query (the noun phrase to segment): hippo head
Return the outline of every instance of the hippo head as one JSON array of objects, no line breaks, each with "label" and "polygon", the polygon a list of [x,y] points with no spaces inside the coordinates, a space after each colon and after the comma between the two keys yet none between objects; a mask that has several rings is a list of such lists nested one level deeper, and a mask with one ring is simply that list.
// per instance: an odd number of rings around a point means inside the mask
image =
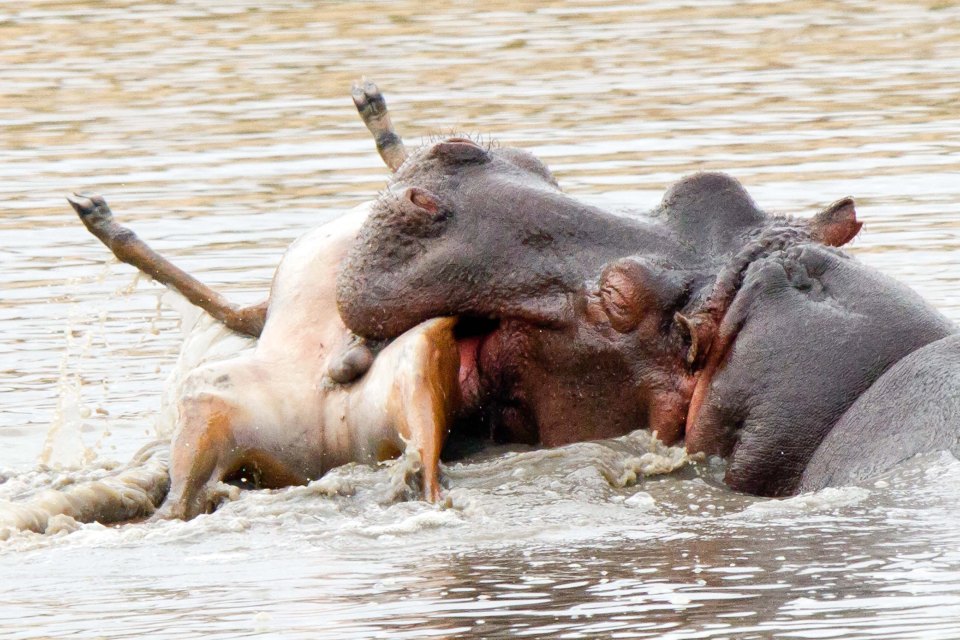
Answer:
[{"label": "hippo head", "polygon": [[637,242],[667,245],[672,241],[654,227],[619,218],[563,195],[549,170],[535,156],[514,148],[484,148],[467,138],[449,138],[413,153],[396,173],[387,191],[378,199],[338,277],[338,307],[343,320],[355,333],[372,338],[390,338],[436,315],[467,315],[485,318],[520,318],[549,325],[568,312],[568,295],[582,286],[584,274],[595,270],[612,256],[628,254]]},{"label": "hippo head", "polygon": [[[512,148],[485,148],[465,138],[449,138],[409,156],[373,209],[338,276],[338,306],[345,323],[356,333],[374,339],[391,338],[430,318],[448,315],[459,315],[465,396],[483,409],[484,417],[497,438],[552,444],[618,434],[656,422],[657,398],[668,379],[676,387],[682,356],[666,357],[670,348],[659,334],[633,350],[625,345],[626,333],[611,329],[610,322],[591,323],[606,300],[608,309],[614,304],[606,293],[587,295],[587,289],[606,264],[639,251],[663,265],[682,265],[700,260],[695,246],[661,222],[616,216],[562,194],[549,170],[534,155]],[[689,293],[685,278],[670,276],[671,293],[662,295],[665,317],[670,318]],[[626,263],[604,271],[605,292],[610,293],[620,272],[637,275]],[[611,391],[626,385],[634,389],[611,402]],[[636,373],[631,362],[651,356]],[[623,318],[615,324],[622,329],[629,320]]]},{"label": "hippo head", "polygon": [[810,242],[799,242],[754,255],[752,259],[737,261],[737,277],[719,278],[714,297],[682,320],[700,346],[695,367],[696,382],[685,427],[687,449],[728,457],[725,482],[733,488],[758,495],[777,496],[794,493],[810,457],[847,409],[892,365],[919,348],[955,332],[957,328],[910,289],[834,248]]},{"label": "hippo head", "polygon": [[462,387],[466,401],[496,438],[549,445],[619,435],[640,427],[653,428],[666,443],[683,437],[690,405],[710,356],[719,323],[752,263],[786,248],[807,243],[841,245],[860,229],[850,201],[842,201],[809,221],[769,215],[759,210],[736,180],[721,174],[698,174],[671,187],[658,209],[643,217],[619,217],[580,202],[561,192],[548,169],[531,154],[511,148],[485,148],[466,138],[449,138],[413,153],[399,169],[360,232],[338,275],[338,308],[348,328],[365,337],[388,340],[434,316],[458,316]]}]

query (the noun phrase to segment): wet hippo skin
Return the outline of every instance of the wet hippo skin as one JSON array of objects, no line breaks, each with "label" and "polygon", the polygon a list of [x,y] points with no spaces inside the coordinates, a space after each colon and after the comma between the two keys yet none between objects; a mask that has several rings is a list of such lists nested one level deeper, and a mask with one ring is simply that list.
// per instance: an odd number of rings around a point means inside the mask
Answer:
[{"label": "wet hippo skin", "polygon": [[561,192],[547,169],[535,157],[513,149],[488,149],[457,137],[423,149],[407,159],[358,236],[338,277],[338,306],[347,326],[362,336],[389,338],[430,317],[460,315],[461,345],[467,345],[461,376],[471,420],[493,438],[551,445],[616,435],[641,427],[653,428],[666,443],[686,437],[688,449],[730,457],[727,484],[739,490],[768,496],[793,493],[813,452],[840,417],[888,368],[913,351],[952,334],[957,328],[905,287],[833,249],[851,240],[860,229],[850,198],[839,201],[812,218],[803,220],[763,213],[735,180],[722,174],[697,174],[671,186],[657,210],[629,219],[583,204]]},{"label": "wet hippo skin", "polygon": [[[701,408],[687,425],[687,447],[729,457],[726,480],[730,487],[762,495],[792,494],[813,453],[840,418],[894,364],[921,347],[953,333],[957,328],[907,287],[832,248],[815,245],[801,245],[782,250],[751,263],[739,291],[725,314],[724,323],[735,335],[720,367],[712,377]],[[856,459],[861,453],[851,446],[843,457]],[[916,432],[916,443],[932,442]],[[861,438],[869,435],[861,428]]]},{"label": "wet hippo skin", "polygon": [[949,451],[955,456],[960,456],[960,335],[953,334],[913,352],[896,363],[849,408],[817,448],[803,474],[800,485],[800,490],[814,490],[833,485],[851,484],[864,481],[915,455],[935,451]]}]

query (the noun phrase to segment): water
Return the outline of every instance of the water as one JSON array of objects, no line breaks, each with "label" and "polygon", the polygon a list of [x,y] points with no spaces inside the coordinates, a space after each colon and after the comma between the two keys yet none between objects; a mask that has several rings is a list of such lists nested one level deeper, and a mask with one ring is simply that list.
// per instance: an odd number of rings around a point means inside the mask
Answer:
[{"label": "water", "polygon": [[[800,2],[496,3],[335,3],[178,0],[169,2],[23,0],[0,5],[0,255],[1,459],[5,491],[97,475],[151,439],[164,386],[182,342],[178,312],[159,301],[161,289],[114,262],[77,221],[62,196],[73,189],[105,193],[118,216],[185,269],[243,302],[261,299],[284,247],[304,230],[374,196],[387,176],[348,99],[349,83],[364,74],[379,81],[408,143],[437,132],[476,131],[543,156],[567,191],[602,207],[645,209],[654,205],[670,181],[695,170],[731,172],[767,210],[807,215],[841,196],[855,195],[865,230],[851,249],[860,259],[912,285],[954,320],[960,320],[960,84],[960,5],[953,2]],[[362,637],[955,638],[960,636],[960,462],[936,453],[908,463],[875,486],[832,490],[779,502],[732,495],[719,484],[721,469],[704,462],[632,483],[622,476],[651,446],[638,435],[627,443],[577,446],[554,453],[505,453],[448,469],[449,505],[443,509],[408,500],[403,464],[381,469],[347,468],[310,487],[244,495],[211,516],[184,523],[83,528],[48,537],[26,534],[0,544],[0,629],[3,637]],[[38,468],[42,456],[48,464],[87,469],[75,472]]]}]

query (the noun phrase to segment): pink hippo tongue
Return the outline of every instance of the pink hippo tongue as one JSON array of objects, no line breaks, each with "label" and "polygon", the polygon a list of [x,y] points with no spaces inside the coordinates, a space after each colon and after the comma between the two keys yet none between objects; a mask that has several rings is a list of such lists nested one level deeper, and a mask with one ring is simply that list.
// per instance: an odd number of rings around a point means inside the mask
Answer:
[{"label": "pink hippo tongue", "polygon": [[487,336],[483,335],[457,339],[459,349],[460,359],[459,381],[462,395],[468,405],[479,396],[480,386],[478,363],[480,350],[483,342]]}]

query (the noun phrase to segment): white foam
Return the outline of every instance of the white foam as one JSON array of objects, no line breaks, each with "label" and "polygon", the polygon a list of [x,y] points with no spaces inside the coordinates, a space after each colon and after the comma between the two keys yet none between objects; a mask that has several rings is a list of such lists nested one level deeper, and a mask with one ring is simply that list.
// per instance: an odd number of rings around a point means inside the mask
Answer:
[{"label": "white foam", "polygon": [[765,518],[806,514],[833,510],[858,505],[870,496],[870,491],[862,487],[850,486],[836,488],[830,487],[811,493],[806,493],[780,500],[772,499],[762,499],[749,505],[741,512],[730,517]]},{"label": "white foam", "polygon": [[623,504],[632,508],[646,510],[656,508],[656,501],[649,493],[643,492],[637,492],[625,500]]}]

